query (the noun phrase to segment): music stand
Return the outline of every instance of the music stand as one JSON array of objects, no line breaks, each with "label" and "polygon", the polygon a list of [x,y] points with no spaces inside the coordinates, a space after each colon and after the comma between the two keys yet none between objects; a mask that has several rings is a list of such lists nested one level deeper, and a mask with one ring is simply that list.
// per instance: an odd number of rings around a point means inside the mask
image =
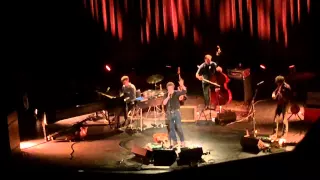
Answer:
[{"label": "music stand", "polygon": [[[214,89],[217,87],[210,85],[211,86],[208,91],[210,92],[208,92],[209,96],[209,104],[208,111],[209,109],[210,120],[212,120],[212,110],[214,110],[216,109],[212,109],[211,96],[211,88],[215,88]],[[206,119],[207,122],[208,120],[206,114],[205,115],[205,110],[207,110],[206,106],[205,108],[202,109],[199,115],[199,119],[198,119],[199,121],[202,114],[203,114]],[[221,105],[219,104],[219,100],[218,98],[218,102],[217,106],[219,107],[219,113],[223,112],[221,110]],[[220,96],[220,92],[217,92],[218,97],[217,98],[221,97]]]},{"label": "music stand", "polygon": [[199,113],[198,122],[203,114],[203,117],[204,115],[206,122],[208,120],[205,113],[206,108],[204,108],[206,107],[202,108],[201,112]]},{"label": "music stand", "polygon": [[296,104],[292,104],[290,108],[291,114],[287,119],[287,121],[288,119],[289,121],[294,114],[296,118],[297,117],[301,120],[302,120],[299,114],[300,110],[300,107]]}]

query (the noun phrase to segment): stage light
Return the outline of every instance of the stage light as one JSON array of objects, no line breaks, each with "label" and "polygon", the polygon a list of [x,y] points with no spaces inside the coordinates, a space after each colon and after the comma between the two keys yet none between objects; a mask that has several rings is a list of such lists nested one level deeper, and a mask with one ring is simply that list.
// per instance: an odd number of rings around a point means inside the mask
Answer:
[{"label": "stage light", "polygon": [[296,72],[296,68],[295,65],[290,65],[289,68],[289,72],[290,74],[294,74]]},{"label": "stage light", "polygon": [[266,68],[266,66],[262,64],[260,64],[260,68],[265,70]]},{"label": "stage light", "polygon": [[291,65],[290,64],[289,69],[291,69],[295,68],[295,65]]},{"label": "stage light", "polygon": [[167,65],[166,66],[167,68],[171,68],[173,66]]},{"label": "stage light", "polygon": [[111,71],[111,69],[109,65],[106,65],[105,67],[107,71]]},{"label": "stage light", "polygon": [[20,142],[20,149],[27,149],[37,145],[37,143],[33,142]]}]

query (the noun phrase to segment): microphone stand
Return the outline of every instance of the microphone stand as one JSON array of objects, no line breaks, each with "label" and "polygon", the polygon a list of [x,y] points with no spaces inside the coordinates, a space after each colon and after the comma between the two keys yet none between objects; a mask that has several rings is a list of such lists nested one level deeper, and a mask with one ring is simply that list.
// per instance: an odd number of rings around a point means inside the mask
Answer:
[{"label": "microphone stand", "polygon": [[254,137],[256,137],[256,126],[255,111],[255,99],[258,91],[258,87],[259,87],[258,85],[255,91],[254,95],[251,102],[252,113],[251,117],[252,117],[253,133]]}]

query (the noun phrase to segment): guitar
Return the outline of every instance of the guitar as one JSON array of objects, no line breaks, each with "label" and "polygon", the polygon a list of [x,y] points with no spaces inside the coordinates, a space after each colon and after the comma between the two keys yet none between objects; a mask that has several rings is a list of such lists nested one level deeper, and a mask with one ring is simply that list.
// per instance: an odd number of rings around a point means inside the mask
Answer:
[{"label": "guitar", "polygon": [[[187,96],[186,95],[182,95],[179,97],[180,105],[183,105],[185,100],[187,100]],[[177,72],[179,79],[179,81],[184,81],[181,77],[181,70],[179,66]],[[178,85],[178,90],[180,91],[183,89],[179,86]]]},{"label": "guitar", "polygon": [[281,95],[282,85],[276,89],[272,94],[272,99],[275,100],[279,98],[280,97],[281,99]]}]

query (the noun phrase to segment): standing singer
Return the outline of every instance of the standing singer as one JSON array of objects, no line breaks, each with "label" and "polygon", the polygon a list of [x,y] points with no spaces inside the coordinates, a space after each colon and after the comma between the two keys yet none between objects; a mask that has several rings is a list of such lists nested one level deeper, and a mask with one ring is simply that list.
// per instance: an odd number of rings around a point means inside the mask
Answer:
[{"label": "standing singer", "polygon": [[185,142],[184,135],[182,129],[182,125],[180,109],[179,97],[186,94],[186,88],[184,85],[183,81],[179,81],[179,84],[181,88],[181,90],[182,91],[174,90],[175,86],[173,82],[168,82],[166,86],[168,93],[165,95],[166,99],[164,99],[163,103],[166,107],[166,124],[168,125],[168,129],[170,144],[171,146],[171,140],[173,140],[173,146],[175,146],[178,144],[176,134],[177,133],[179,137],[181,143],[181,147],[185,147]]},{"label": "standing singer", "polygon": [[[212,56],[210,55],[205,55],[204,59],[204,63],[201,64],[198,69],[196,73],[196,78],[202,81],[202,86],[205,104],[205,108],[208,109],[210,108],[210,92],[212,85],[202,80],[205,79],[210,81],[211,77],[215,75],[216,71],[221,72],[222,72],[222,68],[218,66],[215,62],[212,61]],[[220,89],[216,88],[215,87],[215,91],[217,91]],[[216,106],[215,104],[214,106]]]},{"label": "standing singer", "polygon": [[273,135],[271,136],[276,136],[277,138],[277,119],[276,121],[277,116],[282,116],[283,123],[282,136],[286,136],[288,131],[289,126],[288,125],[288,121],[285,117],[290,100],[291,94],[291,89],[290,85],[285,82],[285,78],[282,76],[278,76],[275,78],[275,82],[277,85],[277,87],[275,91],[273,91],[272,95],[272,99],[277,100],[277,105],[274,117],[274,124]]}]

